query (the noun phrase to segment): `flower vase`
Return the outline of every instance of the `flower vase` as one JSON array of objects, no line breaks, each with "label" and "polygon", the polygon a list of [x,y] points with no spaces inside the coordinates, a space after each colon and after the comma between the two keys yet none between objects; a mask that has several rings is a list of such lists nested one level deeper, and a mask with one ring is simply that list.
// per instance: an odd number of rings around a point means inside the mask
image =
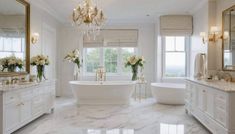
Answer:
[{"label": "flower vase", "polygon": [[8,72],[16,72],[16,66],[9,66],[8,68]]},{"label": "flower vase", "polygon": [[44,74],[44,70],[45,66],[43,65],[38,65],[37,68],[37,77],[39,81],[39,83],[40,81],[41,83],[43,76],[45,80]]},{"label": "flower vase", "polygon": [[136,81],[138,76],[138,65],[134,65],[133,67],[132,65],[132,81]]}]

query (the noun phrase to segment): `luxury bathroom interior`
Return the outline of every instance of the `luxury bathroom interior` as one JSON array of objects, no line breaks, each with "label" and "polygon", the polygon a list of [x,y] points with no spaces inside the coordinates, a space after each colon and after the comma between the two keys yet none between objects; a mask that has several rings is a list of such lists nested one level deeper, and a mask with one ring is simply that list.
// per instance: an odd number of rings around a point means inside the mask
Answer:
[{"label": "luxury bathroom interior", "polygon": [[235,76],[235,0],[98,0],[0,0],[0,134],[235,134]]}]

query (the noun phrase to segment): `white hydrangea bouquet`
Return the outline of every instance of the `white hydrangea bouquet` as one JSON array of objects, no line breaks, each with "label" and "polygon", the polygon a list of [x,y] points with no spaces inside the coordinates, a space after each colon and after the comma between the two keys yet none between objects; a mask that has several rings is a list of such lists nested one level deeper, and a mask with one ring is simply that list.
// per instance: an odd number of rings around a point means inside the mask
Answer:
[{"label": "white hydrangea bouquet", "polygon": [[79,69],[81,65],[80,64],[79,50],[80,49],[77,49],[73,50],[74,51],[68,53],[65,57],[64,59],[77,65],[77,66]]},{"label": "white hydrangea bouquet", "polygon": [[42,76],[45,80],[46,79],[44,74],[45,72],[45,66],[50,64],[49,59],[49,57],[47,56],[41,55],[37,55],[33,57],[32,56],[30,63],[32,66],[36,66],[37,68],[37,76],[40,82],[42,81]]},{"label": "white hydrangea bouquet", "polygon": [[8,69],[9,72],[15,72],[17,67],[18,68],[21,70],[23,67],[23,60],[14,56],[8,56],[10,57],[1,58],[0,60],[0,64],[2,68],[2,72],[3,71],[6,69]]},{"label": "white hydrangea bouquet", "polygon": [[143,56],[141,57],[135,55],[133,56],[128,57],[125,63],[125,67],[131,66],[132,72],[133,76],[132,74],[132,79],[133,81],[137,80],[138,72],[138,68],[139,66],[143,68],[144,66],[145,61]]}]

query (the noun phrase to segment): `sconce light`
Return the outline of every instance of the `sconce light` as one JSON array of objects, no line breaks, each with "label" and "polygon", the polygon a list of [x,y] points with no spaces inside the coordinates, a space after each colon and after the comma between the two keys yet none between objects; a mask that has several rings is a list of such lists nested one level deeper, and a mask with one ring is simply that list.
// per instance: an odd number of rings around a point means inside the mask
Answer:
[{"label": "sconce light", "polygon": [[217,37],[219,36],[219,28],[216,26],[212,26],[210,30],[209,38],[209,42],[215,42],[221,37]]},{"label": "sconce light", "polygon": [[208,35],[204,32],[201,32],[200,35],[202,38],[203,44],[205,44],[207,42],[214,42],[215,43],[218,39],[222,39],[223,38],[220,34],[219,36],[220,33],[219,28],[216,26],[212,26],[210,29],[210,31]]},{"label": "sconce light", "polygon": [[33,33],[31,39],[32,44],[36,44],[38,42],[39,38],[39,34],[37,33]]}]

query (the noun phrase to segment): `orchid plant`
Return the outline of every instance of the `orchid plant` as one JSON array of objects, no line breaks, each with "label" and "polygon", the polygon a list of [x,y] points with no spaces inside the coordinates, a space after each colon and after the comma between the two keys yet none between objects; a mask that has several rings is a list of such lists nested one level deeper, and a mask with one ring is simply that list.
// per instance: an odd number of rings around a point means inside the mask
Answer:
[{"label": "orchid plant", "polygon": [[80,62],[81,64],[79,54],[80,54],[79,51],[79,49],[76,49],[74,50],[73,51],[68,53],[65,57],[64,59],[77,65],[77,66],[79,69],[81,65]]}]

